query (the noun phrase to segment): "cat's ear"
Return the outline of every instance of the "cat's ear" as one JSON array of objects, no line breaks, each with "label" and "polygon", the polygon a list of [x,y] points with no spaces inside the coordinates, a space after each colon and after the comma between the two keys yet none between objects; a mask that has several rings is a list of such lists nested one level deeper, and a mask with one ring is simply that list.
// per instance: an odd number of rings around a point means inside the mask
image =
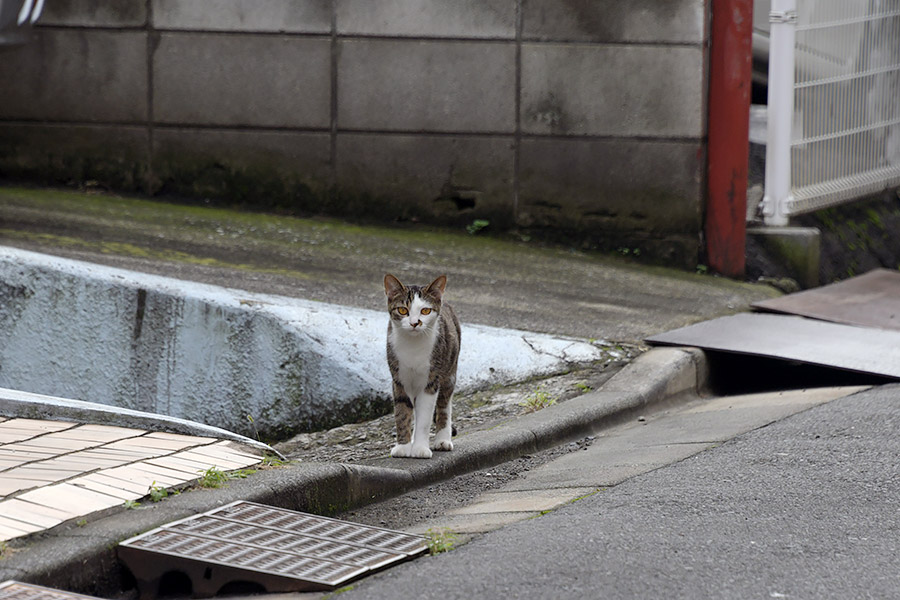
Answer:
[{"label": "cat's ear", "polygon": [[392,297],[403,291],[404,287],[402,283],[394,276],[390,274],[385,274],[384,281],[385,293],[388,298]]},{"label": "cat's ear", "polygon": [[447,279],[445,275],[441,275],[435,279],[432,283],[428,285],[426,289],[426,293],[431,293],[441,297],[446,287]]}]

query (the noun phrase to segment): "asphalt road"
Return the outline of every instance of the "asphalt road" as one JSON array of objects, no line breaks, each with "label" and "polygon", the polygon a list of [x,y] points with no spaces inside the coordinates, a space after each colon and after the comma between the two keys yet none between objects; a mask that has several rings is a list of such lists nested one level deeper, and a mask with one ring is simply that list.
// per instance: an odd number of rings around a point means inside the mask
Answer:
[{"label": "asphalt road", "polygon": [[488,533],[448,553],[419,559],[366,579],[340,595],[342,600],[414,597],[418,599],[493,598],[896,598],[900,592],[900,443],[900,384],[874,389],[824,404],[741,436],[675,464],[638,476],[544,515]]}]

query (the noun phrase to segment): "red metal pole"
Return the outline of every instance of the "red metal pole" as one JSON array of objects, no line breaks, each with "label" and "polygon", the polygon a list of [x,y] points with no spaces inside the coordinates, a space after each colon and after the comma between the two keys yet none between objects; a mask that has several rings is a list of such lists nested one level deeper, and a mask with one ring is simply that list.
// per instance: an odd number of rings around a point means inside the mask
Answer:
[{"label": "red metal pole", "polygon": [[753,0],[711,0],[712,20],[709,66],[707,192],[705,230],[707,261],[713,271],[732,277],[743,278],[745,267],[746,217],[746,196],[749,147],[748,137],[752,66],[752,32]]}]

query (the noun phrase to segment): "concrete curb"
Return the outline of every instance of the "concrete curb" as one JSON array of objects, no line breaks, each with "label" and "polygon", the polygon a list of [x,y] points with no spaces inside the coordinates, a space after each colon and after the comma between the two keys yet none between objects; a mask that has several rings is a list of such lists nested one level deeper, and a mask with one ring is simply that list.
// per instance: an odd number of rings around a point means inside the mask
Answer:
[{"label": "concrete curb", "polygon": [[700,349],[656,348],[639,357],[596,391],[483,431],[461,436],[453,453],[436,453],[432,460],[384,459],[362,464],[302,464],[295,467],[262,471],[246,480],[236,480],[220,490],[200,490],[176,496],[138,510],[111,509],[112,514],[102,515],[84,526],[64,525],[22,542],[22,547],[0,562],[0,580],[12,579],[106,597],[119,592],[130,576],[114,555],[118,542],[158,526],[241,499],[314,513],[332,514],[409,491],[415,488],[487,467],[594,433],[599,429],[641,415],[645,410],[687,400],[703,390],[709,377],[705,355]]}]

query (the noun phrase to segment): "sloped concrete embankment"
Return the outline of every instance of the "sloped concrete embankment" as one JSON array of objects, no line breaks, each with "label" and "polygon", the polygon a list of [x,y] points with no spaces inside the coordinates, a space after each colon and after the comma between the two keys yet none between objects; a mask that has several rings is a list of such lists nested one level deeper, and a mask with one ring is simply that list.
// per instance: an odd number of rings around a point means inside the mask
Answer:
[{"label": "sloped concrete embankment", "polygon": [[[385,315],[381,312],[235,290],[127,271],[8,248],[0,248],[0,387],[88,401],[193,420],[255,437],[278,438],[294,432],[329,426],[382,413],[390,407],[389,378],[384,359]],[[465,324],[458,384],[461,390],[511,382],[564,369],[570,364],[603,359],[604,350],[582,341]]]}]

